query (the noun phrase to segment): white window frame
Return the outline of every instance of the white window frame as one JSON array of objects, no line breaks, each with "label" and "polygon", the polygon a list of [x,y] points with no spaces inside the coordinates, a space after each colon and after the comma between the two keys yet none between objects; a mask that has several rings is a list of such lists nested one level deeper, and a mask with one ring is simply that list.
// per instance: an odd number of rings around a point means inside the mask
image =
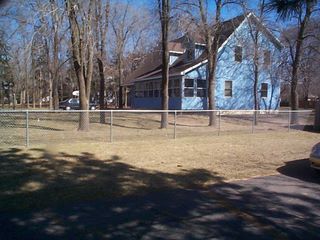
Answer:
[{"label": "white window frame", "polygon": [[[224,97],[227,98],[232,98],[233,96],[233,81],[231,80],[225,80],[224,83]],[[226,89],[226,82],[230,82],[231,84],[231,89]],[[226,94],[226,90],[231,90],[231,96],[227,96]]]},{"label": "white window frame", "polygon": [[[269,90],[269,84],[267,83],[261,83],[260,96],[262,98],[268,98]],[[261,87],[265,84],[267,86],[266,90],[263,90],[263,87]],[[262,96],[263,92],[264,94],[266,91],[266,96]]]},{"label": "white window frame", "polygon": [[[241,63],[243,60],[243,47],[240,45],[236,45],[234,49],[234,61],[238,63]],[[241,57],[240,61],[238,60],[237,59],[237,49],[241,48],[239,49],[241,49],[240,54],[241,52],[240,59]]]}]

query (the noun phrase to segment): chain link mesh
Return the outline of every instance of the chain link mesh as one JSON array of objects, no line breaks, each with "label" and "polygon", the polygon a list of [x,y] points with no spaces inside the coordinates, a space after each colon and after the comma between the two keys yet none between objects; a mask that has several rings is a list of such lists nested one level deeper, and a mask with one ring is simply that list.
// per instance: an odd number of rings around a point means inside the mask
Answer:
[{"label": "chain link mesh", "polygon": [[[168,126],[165,130],[160,128],[161,118],[161,111],[127,111],[107,110],[105,111],[0,111],[0,146],[23,146],[45,144],[45,145],[56,144],[66,144],[76,142],[89,143],[119,141],[133,141],[161,139],[168,139],[197,136],[214,136],[247,133],[259,133],[271,131],[277,132],[292,131],[312,131],[315,115],[313,111],[300,111],[295,113],[287,111],[259,111],[255,112],[251,111],[216,111],[214,126],[208,126],[209,118],[209,111],[169,111],[168,116]],[[295,114],[294,121],[291,117]]]}]

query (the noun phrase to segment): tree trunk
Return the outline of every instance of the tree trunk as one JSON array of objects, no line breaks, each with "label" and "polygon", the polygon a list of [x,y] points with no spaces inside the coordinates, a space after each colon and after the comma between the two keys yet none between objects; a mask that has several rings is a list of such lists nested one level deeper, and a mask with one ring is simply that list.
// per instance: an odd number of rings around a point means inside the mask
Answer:
[{"label": "tree trunk", "polygon": [[33,109],[37,108],[36,107],[36,88],[35,77],[33,74],[33,78],[32,87],[33,85],[32,94],[32,99],[33,97],[32,101],[33,105]]},{"label": "tree trunk", "polygon": [[122,83],[123,85],[122,76],[122,57],[120,53],[124,52],[121,49],[118,54],[118,74],[119,78],[118,82],[119,86],[119,96],[118,101],[119,101],[118,103],[119,109],[123,109],[123,88]]},{"label": "tree trunk", "polygon": [[58,41],[57,33],[55,33],[54,42],[54,53],[53,67],[52,86],[53,107],[54,110],[58,110],[59,108],[59,102],[58,83],[58,62]]},{"label": "tree trunk", "polygon": [[[85,112],[80,112],[79,123],[78,131],[89,131],[89,125],[90,121],[89,116],[89,111],[83,111]],[[88,110],[89,108],[89,99],[87,98],[85,93],[83,91],[82,95],[80,92],[79,96],[80,94],[79,102],[80,100],[80,109],[83,110]]]},{"label": "tree trunk", "polygon": [[128,106],[128,99],[127,92],[128,94],[127,88],[128,87],[124,87],[124,107],[127,108]]},{"label": "tree trunk", "polygon": [[39,77],[39,108],[42,108],[42,71],[40,68]]},{"label": "tree trunk", "polygon": [[59,28],[59,18],[56,10],[57,6],[55,0],[50,0],[51,9],[52,29],[54,35],[53,38],[53,62],[51,71],[52,75],[52,89],[53,105],[53,109],[58,111],[59,107],[59,103],[58,82],[58,67],[59,61],[58,57],[59,51],[59,38],[58,34]]},{"label": "tree trunk", "polygon": [[259,73],[259,62],[258,43],[258,32],[256,32],[254,42],[254,67],[254,84],[253,88],[254,100],[254,125],[258,125],[257,114],[258,116],[257,110],[259,110],[258,91]]},{"label": "tree trunk", "polygon": [[[81,110],[89,110],[89,102],[91,86],[92,75],[93,69],[93,48],[94,48],[91,25],[92,27],[92,18],[91,14],[93,1],[91,0],[89,4],[86,21],[82,23],[84,25],[80,26],[77,20],[76,11],[77,5],[74,0],[65,0],[68,14],[71,36],[72,54],[75,72],[77,77],[79,89],[80,107]],[[79,122],[79,131],[89,131],[89,111],[85,111],[80,113]],[[86,38],[86,42],[84,42],[84,34],[87,34]]]},{"label": "tree trunk", "polygon": [[168,0],[162,0],[162,4],[160,8],[160,0],[159,1],[159,10],[161,23],[162,35],[162,85],[161,94],[162,98],[161,100],[162,110],[163,110],[167,111],[161,114],[161,123],[160,128],[167,128],[168,124],[168,111],[167,113],[169,102],[168,90],[169,80],[169,62],[168,41],[169,19],[170,18],[169,13],[170,15],[170,1]]},{"label": "tree trunk", "polygon": [[[97,60],[98,62],[99,73],[100,79],[99,99],[99,102],[100,110],[105,110],[105,82],[104,73],[103,64],[102,60],[98,58]],[[100,115],[100,123],[104,123],[103,124],[107,121],[106,120],[105,112],[101,112]]]},{"label": "tree trunk", "polygon": [[[205,21],[206,35],[206,42],[207,46],[209,74],[208,75],[208,83],[209,81],[208,94],[209,110],[216,110],[215,101],[215,89],[216,77],[216,73],[218,54],[219,41],[220,37],[221,23],[221,18],[222,0],[216,0],[215,26],[215,30],[213,36],[212,35],[210,30],[211,26],[209,26],[206,17],[204,17],[204,11],[202,8],[202,20]],[[209,111],[209,126],[216,126],[216,111]],[[213,37],[212,42],[212,46],[210,39]],[[201,4],[201,5],[203,9],[203,4]]]},{"label": "tree trunk", "polygon": [[119,86],[119,90],[118,101],[118,105],[119,109],[123,109],[123,86]]},{"label": "tree trunk", "polygon": [[[311,15],[312,13],[313,4],[308,2],[307,1],[306,8],[306,12],[302,22],[301,21],[300,27],[298,33],[296,45],[295,54],[293,61],[292,67],[291,86],[290,94],[291,92],[290,100],[290,104],[291,110],[295,111],[299,109],[299,97],[297,88],[298,84],[298,74],[300,63],[301,53],[303,50],[303,43],[305,30],[308,23]],[[291,123],[294,124],[298,124],[298,113],[294,112],[291,115]]]},{"label": "tree trunk", "polygon": [[[104,66],[104,62],[106,58],[105,46],[106,44],[106,36],[109,24],[110,2],[110,0],[107,0],[104,11],[105,19],[104,17],[105,24],[103,24],[102,0],[98,0],[96,1],[95,22],[96,40],[97,60],[100,80],[99,89],[99,101],[100,109],[104,111],[107,107],[105,101],[105,81]],[[105,123],[106,121],[106,116],[105,112],[101,112],[100,115],[100,123]]]}]

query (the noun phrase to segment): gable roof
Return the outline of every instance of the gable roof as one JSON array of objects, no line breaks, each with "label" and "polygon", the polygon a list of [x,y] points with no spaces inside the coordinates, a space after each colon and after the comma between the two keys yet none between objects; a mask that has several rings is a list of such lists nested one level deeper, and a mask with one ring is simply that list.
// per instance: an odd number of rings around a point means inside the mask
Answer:
[{"label": "gable roof", "polygon": [[[205,50],[202,55],[196,59],[192,61],[186,61],[186,48],[185,43],[191,40],[196,44],[205,44],[204,40],[200,34],[194,34],[188,33],[183,36],[177,39],[173,40],[169,42],[169,52],[182,53],[179,57],[169,68],[169,75],[180,75],[186,71],[186,70],[190,70],[203,64],[207,63],[207,58]],[[281,48],[281,43],[261,22],[253,13],[251,13],[244,15],[240,15],[229,20],[222,22],[220,38],[218,44],[219,50],[228,39],[243,22],[247,18],[252,19],[255,24],[263,31],[275,45],[276,47]],[[132,84],[133,82],[146,80],[148,78],[161,78],[162,62],[161,51],[160,47],[156,51],[147,56],[144,62],[138,69],[128,76],[126,85]],[[153,58],[149,57],[152,56]]]}]

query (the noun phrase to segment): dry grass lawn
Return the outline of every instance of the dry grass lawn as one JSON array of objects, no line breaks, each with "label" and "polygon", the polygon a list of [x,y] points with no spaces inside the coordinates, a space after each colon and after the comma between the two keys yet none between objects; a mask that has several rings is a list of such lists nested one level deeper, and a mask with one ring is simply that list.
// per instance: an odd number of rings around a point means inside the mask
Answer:
[{"label": "dry grass lawn", "polygon": [[[50,145],[64,143],[68,145],[72,142],[85,143],[109,142],[111,133],[110,130],[110,116],[107,112],[105,116],[106,123],[100,124],[100,112],[90,112],[90,132],[77,132],[79,116],[80,113],[69,111],[55,113],[37,112],[29,112],[29,140],[31,147],[43,143]],[[169,127],[165,130],[159,129],[160,124],[161,114],[157,113],[147,113],[113,112],[113,119],[112,136],[114,141],[121,142],[148,140],[152,141],[157,140],[171,140],[174,136],[174,115],[169,113]],[[196,137],[200,138],[204,137],[222,135],[232,135],[252,132],[252,122],[253,116],[249,114],[235,114],[231,115],[227,114],[223,115],[219,121],[218,117],[216,127],[208,127],[208,116],[204,113],[178,113],[176,120],[176,134],[177,138],[192,137]],[[0,140],[0,146],[24,146],[26,143],[26,117],[24,113],[0,114],[0,135],[3,136]],[[258,114],[258,120],[259,124],[254,127],[254,132],[288,132],[288,113],[281,113],[275,114]],[[313,125],[314,114],[310,112],[299,114],[299,125],[292,126],[292,129],[301,130],[307,125]]]},{"label": "dry grass lawn", "polygon": [[152,140],[108,143],[104,142],[95,142],[75,143],[46,145],[38,144],[27,150],[23,148],[0,148],[0,211],[48,207],[74,202],[117,197],[130,194],[137,194],[161,188],[183,188],[202,187],[216,182],[247,178],[264,175],[277,174],[277,169],[289,161],[307,158],[313,144],[319,141],[319,134],[300,131],[292,132],[267,132],[251,134],[241,134],[233,135],[185,137],[180,139]]}]

